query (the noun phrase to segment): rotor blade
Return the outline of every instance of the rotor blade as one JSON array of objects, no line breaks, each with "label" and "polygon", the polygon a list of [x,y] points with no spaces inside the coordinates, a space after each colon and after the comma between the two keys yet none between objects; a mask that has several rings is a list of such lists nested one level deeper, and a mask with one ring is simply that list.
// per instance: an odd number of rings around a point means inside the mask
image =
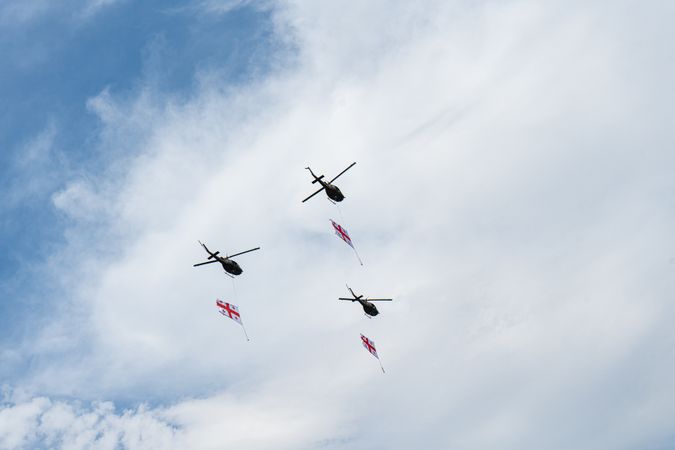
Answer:
[{"label": "rotor blade", "polygon": [[210,260],[212,261],[208,261],[200,263],[194,264],[193,267],[201,266],[202,265],[214,263],[218,262],[220,261],[214,260]]},{"label": "rotor blade", "polygon": [[321,188],[303,200],[302,199],[303,204],[305,202],[317,194],[321,192],[324,188],[323,185]]},{"label": "rotor blade", "polygon": [[228,258],[231,258],[237,256],[260,249],[260,247],[257,247],[252,249],[238,253],[228,256]]},{"label": "rotor blade", "polygon": [[368,298],[367,301],[391,301],[394,299],[378,298]]},{"label": "rotor blade", "polygon": [[354,162],[344,170],[341,172],[331,180],[328,182],[331,183],[339,177],[356,164],[356,162]]},{"label": "rotor blade", "polygon": [[344,300],[353,301],[356,299],[350,298],[339,298],[339,300]]}]

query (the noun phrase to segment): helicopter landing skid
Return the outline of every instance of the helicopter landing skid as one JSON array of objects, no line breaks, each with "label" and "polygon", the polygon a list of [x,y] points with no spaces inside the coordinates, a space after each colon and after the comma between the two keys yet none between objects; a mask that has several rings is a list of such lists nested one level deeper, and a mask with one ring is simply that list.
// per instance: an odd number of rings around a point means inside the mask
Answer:
[{"label": "helicopter landing skid", "polygon": [[229,274],[230,273],[225,272],[225,276],[226,275],[232,279],[234,279],[234,276]]},{"label": "helicopter landing skid", "polygon": [[369,315],[365,313],[364,312],[364,316],[369,319],[371,319],[373,318]]}]

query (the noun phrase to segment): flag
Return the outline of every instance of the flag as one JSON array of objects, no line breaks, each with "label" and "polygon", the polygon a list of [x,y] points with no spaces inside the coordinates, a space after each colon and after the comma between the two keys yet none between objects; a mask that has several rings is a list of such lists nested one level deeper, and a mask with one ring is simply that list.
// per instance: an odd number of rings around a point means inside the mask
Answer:
[{"label": "flag", "polygon": [[229,303],[221,302],[223,301],[217,299],[216,304],[218,307],[221,314],[230,318],[239,324],[243,325],[240,314],[238,310],[237,306]]},{"label": "flag", "polygon": [[354,246],[351,239],[348,234],[346,229],[345,229],[340,225],[335,222],[331,219],[330,220],[335,230],[336,235],[339,237],[349,245],[353,248],[354,248]]},{"label": "flag", "polygon": [[374,341],[361,334],[361,338],[362,344],[374,357],[376,357],[383,373],[385,373],[385,371],[382,365],[382,363],[378,355],[376,350]]},{"label": "flag", "polygon": [[217,299],[216,304],[219,309],[219,312],[223,315],[230,318],[241,325],[248,342],[250,340],[248,336],[240,315],[239,311],[236,305],[230,304]]},{"label": "flag", "polygon": [[379,359],[375,346],[374,341],[371,340],[362,334],[361,335],[362,345],[374,356],[379,360]]}]

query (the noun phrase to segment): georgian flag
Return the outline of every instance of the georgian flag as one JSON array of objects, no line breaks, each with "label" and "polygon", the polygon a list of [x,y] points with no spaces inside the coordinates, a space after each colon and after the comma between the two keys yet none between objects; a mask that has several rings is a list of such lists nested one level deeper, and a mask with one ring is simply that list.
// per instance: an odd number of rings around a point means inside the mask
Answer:
[{"label": "georgian flag", "polygon": [[374,356],[379,360],[379,357],[376,350],[374,341],[361,334],[362,345]]},{"label": "georgian flag", "polygon": [[330,220],[335,230],[335,234],[353,248],[354,248],[352,241],[346,230],[340,225],[331,219]]},{"label": "georgian flag", "polygon": [[216,303],[219,309],[219,312],[223,315],[230,318],[241,325],[243,325],[240,314],[236,305],[235,305],[217,300]]}]

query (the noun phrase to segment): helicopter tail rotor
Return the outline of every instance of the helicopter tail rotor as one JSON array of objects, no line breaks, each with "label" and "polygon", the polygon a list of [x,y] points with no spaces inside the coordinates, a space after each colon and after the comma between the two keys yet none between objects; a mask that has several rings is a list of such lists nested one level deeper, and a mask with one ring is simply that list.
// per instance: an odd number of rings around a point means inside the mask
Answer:
[{"label": "helicopter tail rotor", "polygon": [[213,253],[209,250],[205,244],[198,240],[199,243],[209,255],[210,256],[206,259],[210,260],[220,253],[221,252],[217,251],[214,253]]},{"label": "helicopter tail rotor", "polygon": [[319,180],[325,177],[322,175],[318,177],[314,174],[310,167],[306,167],[305,169],[310,171],[310,173],[314,179],[312,182],[312,184],[316,183]]},{"label": "helicopter tail rotor", "polygon": [[353,296],[355,300],[360,298],[361,297],[363,296],[361,295],[362,296],[357,296],[351,288],[346,284],[347,289],[348,289]]}]

